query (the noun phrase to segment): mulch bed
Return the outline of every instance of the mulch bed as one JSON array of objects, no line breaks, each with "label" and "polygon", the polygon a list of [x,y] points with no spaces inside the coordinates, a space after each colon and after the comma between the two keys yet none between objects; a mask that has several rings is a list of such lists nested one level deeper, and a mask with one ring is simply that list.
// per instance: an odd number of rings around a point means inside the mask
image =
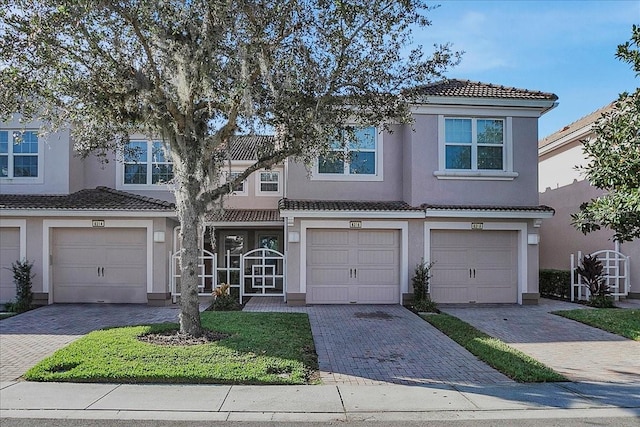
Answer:
[{"label": "mulch bed", "polygon": [[229,334],[211,331],[205,331],[201,337],[196,337],[186,334],[182,334],[177,330],[155,333],[143,335],[138,337],[139,340],[145,342],[157,345],[178,346],[188,346],[206,344],[224,339],[230,336]]}]

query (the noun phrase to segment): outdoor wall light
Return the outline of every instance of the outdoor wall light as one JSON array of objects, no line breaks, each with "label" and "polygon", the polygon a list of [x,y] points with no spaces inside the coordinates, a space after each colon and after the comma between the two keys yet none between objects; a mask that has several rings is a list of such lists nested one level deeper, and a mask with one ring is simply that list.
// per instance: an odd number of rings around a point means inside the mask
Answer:
[{"label": "outdoor wall light", "polygon": [[157,243],[161,243],[165,242],[165,232],[163,231],[154,231],[153,236],[153,241]]},{"label": "outdoor wall light", "polygon": [[288,242],[291,243],[296,243],[300,242],[300,236],[299,232],[295,231],[293,231],[288,233]]}]

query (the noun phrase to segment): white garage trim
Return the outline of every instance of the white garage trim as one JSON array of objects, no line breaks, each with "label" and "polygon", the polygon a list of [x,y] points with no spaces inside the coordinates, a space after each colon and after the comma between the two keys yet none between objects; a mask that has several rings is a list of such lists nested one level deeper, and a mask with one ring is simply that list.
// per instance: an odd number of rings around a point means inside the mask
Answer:
[{"label": "white garage trim", "polygon": [[[518,231],[518,293],[518,304],[522,304],[522,295],[525,291],[525,286],[527,282],[527,268],[528,264],[527,257],[528,250],[527,243],[527,223],[503,222],[485,222],[483,225],[483,230],[488,231]],[[431,230],[472,230],[472,222],[425,222],[424,258],[426,262],[430,262],[431,246]]]},{"label": "white garage trim", "polygon": [[20,245],[19,254],[20,260],[24,260],[27,256],[26,245],[26,219],[4,219],[0,218],[0,227],[15,228],[19,228],[19,233]]},{"label": "white garage trim", "polygon": [[[51,264],[50,250],[51,228],[92,228],[92,219],[84,219],[82,220],[43,220],[43,292],[49,294],[49,304],[53,303],[53,294],[49,291],[52,287],[51,281]],[[152,293],[153,289],[153,220],[104,220],[104,228],[145,228],[147,237],[147,251],[146,255],[147,269],[146,275],[147,285],[147,293]]]},{"label": "white garage trim", "polygon": [[[402,301],[402,294],[408,292],[408,223],[405,221],[362,221],[361,229],[383,229],[400,230],[401,234],[400,251],[400,290],[399,301]],[[300,244],[300,293],[307,293],[307,268],[306,264],[307,250],[307,229],[350,229],[350,220],[332,221],[324,221],[308,220],[306,221],[301,221]]]}]

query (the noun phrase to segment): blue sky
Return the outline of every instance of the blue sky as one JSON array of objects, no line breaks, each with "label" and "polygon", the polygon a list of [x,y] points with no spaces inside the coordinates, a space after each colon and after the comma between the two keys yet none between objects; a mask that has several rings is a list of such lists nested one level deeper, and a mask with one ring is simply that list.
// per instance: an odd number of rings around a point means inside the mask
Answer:
[{"label": "blue sky", "polygon": [[617,45],[630,39],[632,24],[640,24],[640,0],[609,1],[496,1],[440,0],[440,7],[429,13],[432,25],[415,33],[415,41],[429,51],[434,43],[450,42],[456,50],[465,51],[461,64],[450,71],[447,77],[466,79],[555,93],[559,98],[559,105],[540,118],[539,137],[544,137],[616,99],[619,93],[634,90],[640,83],[629,65],[618,60],[614,56]]}]

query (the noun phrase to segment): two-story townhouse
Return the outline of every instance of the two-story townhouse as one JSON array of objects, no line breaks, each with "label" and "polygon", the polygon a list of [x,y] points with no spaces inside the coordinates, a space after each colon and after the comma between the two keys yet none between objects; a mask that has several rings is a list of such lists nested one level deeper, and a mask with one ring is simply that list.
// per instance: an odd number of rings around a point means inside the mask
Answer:
[{"label": "two-story townhouse", "polygon": [[[26,259],[34,263],[33,290],[37,304],[89,302],[167,304],[179,290],[176,262],[178,224],[170,184],[173,169],[159,142],[141,135],[131,135],[128,150],[118,156],[80,158],[75,154],[69,130],[39,137],[40,123],[23,124],[17,116],[10,122],[0,124],[0,278],[0,303],[12,300],[16,294],[9,266],[16,260]],[[238,186],[226,201],[227,208],[222,216],[212,212],[202,236],[203,251],[201,289],[202,295],[210,295],[215,283],[238,281],[239,254],[264,246],[277,250],[283,246],[283,222],[277,211],[278,200],[283,196],[284,165],[279,165],[268,171],[258,171]],[[232,146],[227,176],[232,176],[256,158],[258,148],[267,137],[239,137]],[[207,253],[215,253],[215,259],[208,257]]]},{"label": "two-story townhouse", "polygon": [[603,250],[619,250],[629,258],[629,298],[640,298],[640,239],[616,245],[612,238],[613,234],[611,230],[603,229],[584,235],[571,224],[571,215],[578,212],[581,204],[604,194],[602,190],[591,186],[577,166],[585,166],[588,161],[582,150],[582,141],[596,136],[593,130],[594,123],[604,114],[614,109],[614,102],[569,124],[539,141],[538,155],[539,159],[539,189],[541,202],[554,208],[557,214],[546,222],[541,231],[540,256],[540,267],[544,269],[570,270],[571,266],[571,255],[577,256],[578,252],[589,254]]},{"label": "two-story townhouse", "polygon": [[[373,127],[353,126],[354,132],[343,132],[330,154],[318,159],[309,171],[306,166],[290,160],[270,171],[257,171],[225,201],[225,212],[212,212],[202,238],[201,295],[206,295],[215,284],[231,282],[247,295],[282,295],[290,304],[401,303],[412,297],[410,281],[415,265],[423,260],[434,263],[430,293],[440,303],[536,303],[538,298],[538,247],[540,222],[554,214],[552,209],[539,205],[537,187],[537,121],[558,99],[553,94],[460,80],[449,80],[419,88],[421,100],[412,105],[413,125],[391,124],[389,132]],[[48,144],[38,140],[38,169],[35,177],[5,176],[0,197],[2,246],[8,260],[25,257],[36,262],[35,290],[41,302],[143,302],[165,304],[180,290],[175,266],[179,251],[171,194],[162,183],[170,177],[170,165],[151,140],[135,135],[130,139],[137,153],[103,165],[95,159],[83,160],[74,157],[68,135],[49,135]],[[229,173],[235,173],[250,163],[266,137],[239,137],[232,152]],[[58,171],[62,184],[49,186],[47,175],[68,165],[67,174]],[[0,127],[8,135],[23,130],[16,122]]]},{"label": "two-story townhouse", "polygon": [[380,132],[372,127],[355,134],[360,140],[353,146],[366,148],[353,155],[350,140],[335,146],[342,159],[318,159],[310,176],[301,164],[289,164],[286,198],[280,202],[280,213],[284,217],[287,240],[287,298],[290,303],[401,303],[411,296],[410,281],[414,267],[423,260],[433,263],[430,296],[440,303],[536,303],[538,299],[538,239],[541,220],[553,216],[553,209],[538,205],[536,153],[538,117],[555,106],[557,97],[552,94],[468,81],[448,80],[420,88],[421,101],[412,106],[414,125],[391,125],[392,132]]}]

